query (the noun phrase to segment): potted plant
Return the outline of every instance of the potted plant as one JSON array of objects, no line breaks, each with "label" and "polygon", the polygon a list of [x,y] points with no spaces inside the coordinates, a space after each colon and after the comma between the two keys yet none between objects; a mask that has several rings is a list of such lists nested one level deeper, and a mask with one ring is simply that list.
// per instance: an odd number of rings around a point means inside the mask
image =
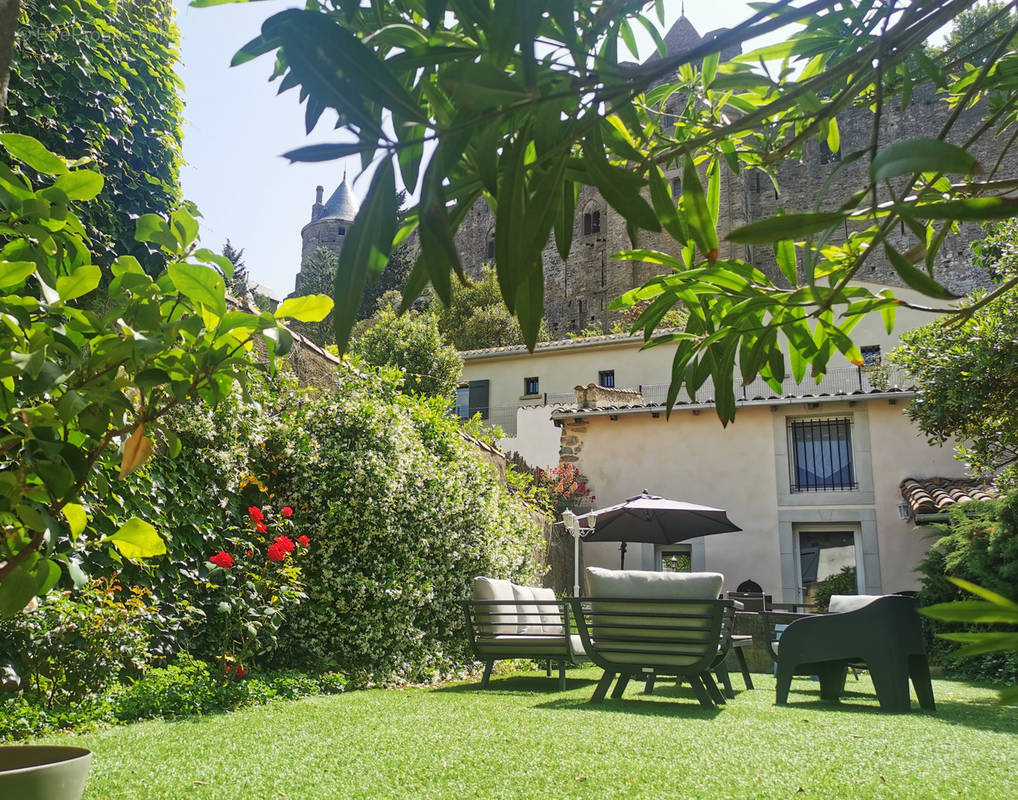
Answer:
[{"label": "potted plant", "polygon": [[67,746],[14,745],[0,747],[0,797],[22,800],[80,800],[82,795],[92,753],[86,748]]}]

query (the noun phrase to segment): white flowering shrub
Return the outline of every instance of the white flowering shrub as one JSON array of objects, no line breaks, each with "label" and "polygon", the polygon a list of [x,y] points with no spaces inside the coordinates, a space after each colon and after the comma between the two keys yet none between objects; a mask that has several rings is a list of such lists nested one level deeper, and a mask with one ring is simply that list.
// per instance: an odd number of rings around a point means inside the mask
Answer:
[{"label": "white flowering shrub", "polygon": [[308,601],[289,617],[281,633],[287,644],[279,651],[292,666],[331,666],[359,681],[421,681],[446,673],[471,660],[459,601],[469,596],[472,577],[487,574],[528,583],[536,580],[534,556],[542,550],[542,535],[523,504],[501,487],[494,470],[460,434],[443,401],[408,397],[397,392],[402,375],[394,371],[345,378],[339,393],[292,393],[278,415],[276,428],[266,440],[264,473],[273,491],[294,507],[294,524],[310,537],[310,550],[302,565]]}]

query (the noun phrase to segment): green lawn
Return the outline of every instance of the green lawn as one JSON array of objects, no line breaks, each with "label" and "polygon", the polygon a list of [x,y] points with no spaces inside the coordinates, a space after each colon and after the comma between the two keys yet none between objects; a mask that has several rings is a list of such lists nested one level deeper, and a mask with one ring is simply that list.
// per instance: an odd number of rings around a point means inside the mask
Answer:
[{"label": "green lawn", "polygon": [[[498,678],[482,693],[473,682],[434,689],[375,690],[277,703],[223,715],[183,721],[139,723],[72,738],[95,752],[86,797],[94,800],[180,798],[475,798],[597,798],[936,798],[959,797],[989,800],[1018,798],[1018,709],[998,707],[993,690],[949,681],[935,681],[937,713],[879,714],[868,677],[849,682],[841,706],[820,704],[816,682],[796,678],[788,707],[774,707],[774,679],[758,675],[756,691],[740,691],[741,677],[733,674],[737,697],[717,712],[701,709],[688,692],[664,683],[647,698],[632,684],[623,700],[587,705],[598,670],[571,671],[567,692],[556,692],[557,681],[533,672]],[[50,737],[47,742],[69,742],[69,737]]]}]

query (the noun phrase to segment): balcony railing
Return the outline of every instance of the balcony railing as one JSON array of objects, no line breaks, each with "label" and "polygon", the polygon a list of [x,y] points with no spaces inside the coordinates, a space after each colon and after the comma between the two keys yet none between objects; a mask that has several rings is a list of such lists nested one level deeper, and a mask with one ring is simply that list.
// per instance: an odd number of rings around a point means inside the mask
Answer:
[{"label": "balcony railing", "polygon": [[[739,378],[734,382],[734,389],[737,403],[758,400],[843,396],[889,391],[906,391],[912,389],[913,384],[907,373],[898,368],[877,367],[868,369],[850,368],[829,370],[818,382],[808,376],[798,385],[790,375],[782,383],[780,392],[776,393],[766,382],[759,378],[744,386]],[[510,436],[515,436],[517,431],[517,412],[522,405],[569,406],[576,404],[575,392],[545,393],[529,403],[489,407],[485,425],[498,425]],[[685,388],[681,389],[676,401],[677,405],[706,405],[714,403],[715,393],[713,381],[709,378],[695,393],[695,400],[691,400]],[[642,395],[647,405],[663,405],[667,400],[668,383],[638,385],[633,388]]]}]

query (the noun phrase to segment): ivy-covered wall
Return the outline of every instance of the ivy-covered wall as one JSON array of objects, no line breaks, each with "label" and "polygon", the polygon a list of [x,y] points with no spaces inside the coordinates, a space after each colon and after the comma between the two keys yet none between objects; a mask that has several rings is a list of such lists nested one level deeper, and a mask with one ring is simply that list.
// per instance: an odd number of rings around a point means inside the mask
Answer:
[{"label": "ivy-covered wall", "polygon": [[48,149],[69,158],[89,158],[106,179],[104,191],[79,211],[99,259],[109,262],[114,255],[133,254],[151,271],[156,270],[158,256],[150,256],[145,245],[134,241],[133,215],[167,212],[181,201],[180,183],[182,106],[180,81],[174,71],[179,37],[171,0],[23,0],[11,67],[5,130],[37,137]]}]

